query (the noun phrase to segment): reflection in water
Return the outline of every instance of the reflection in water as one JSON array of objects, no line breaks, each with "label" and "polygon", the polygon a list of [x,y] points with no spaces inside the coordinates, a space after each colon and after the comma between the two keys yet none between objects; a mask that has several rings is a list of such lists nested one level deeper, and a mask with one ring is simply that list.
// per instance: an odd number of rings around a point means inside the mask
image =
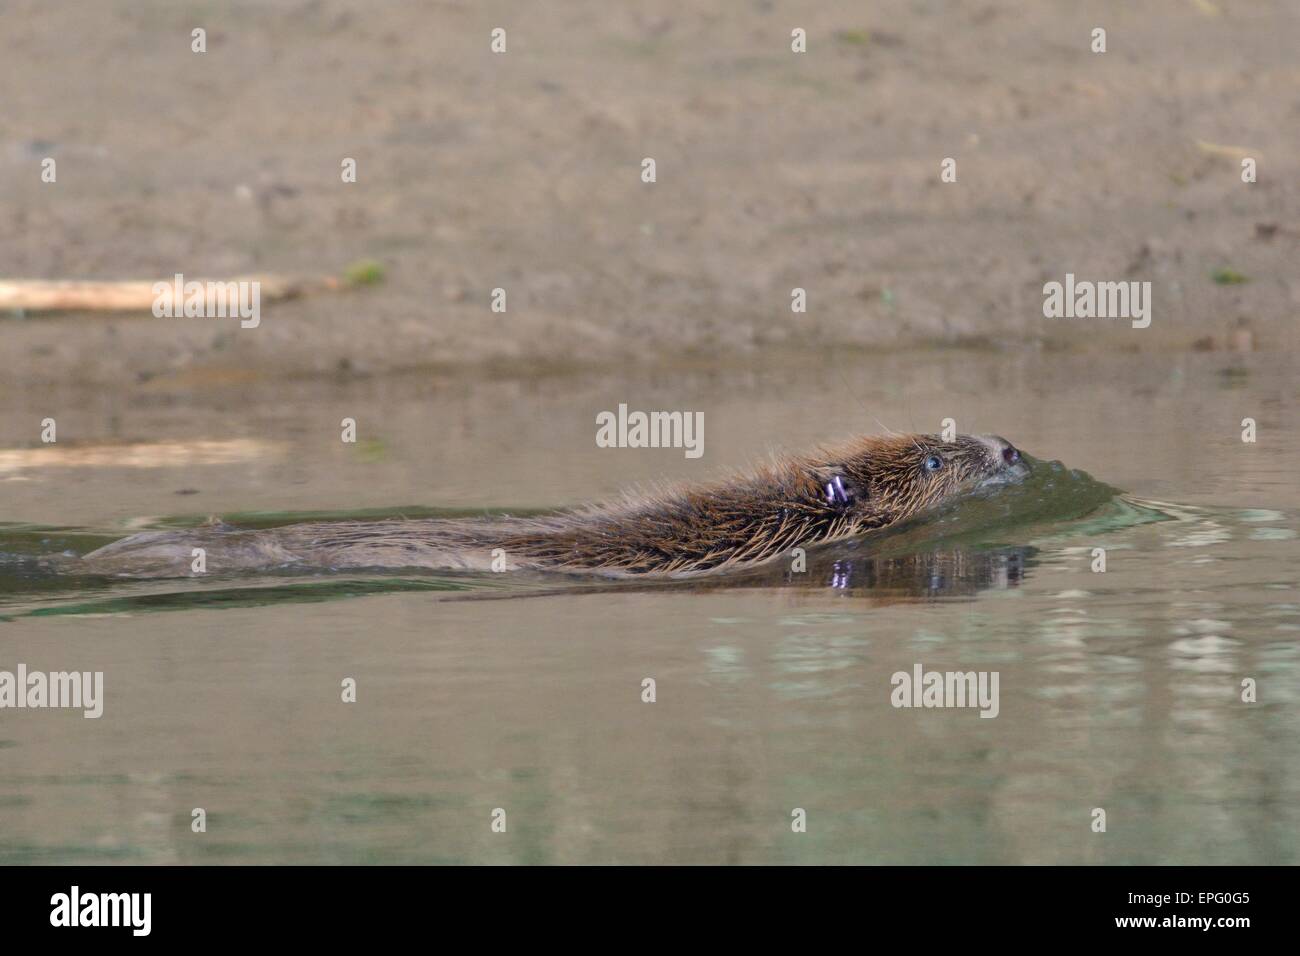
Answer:
[{"label": "reflection in water", "polygon": [[740,573],[688,580],[646,583],[582,579],[569,576],[517,575],[507,582],[489,573],[334,575],[265,574],[250,582],[247,578],[171,579],[160,582],[119,581],[93,577],[51,576],[35,561],[0,564],[0,589],[10,617],[241,608],[337,600],[377,594],[422,591],[455,594],[469,600],[538,598],[582,594],[593,595],[638,592],[701,592],[761,588],[786,588],[796,592],[826,590],[882,605],[915,600],[970,597],[984,590],[1014,588],[1021,583],[1037,549],[1025,546],[986,549],[948,549],[883,557],[866,556],[860,546],[843,545],[806,556],[806,570],[797,572],[778,565]]},{"label": "reflection in water", "polygon": [[871,554],[867,544],[856,542],[808,552],[805,571],[794,570],[790,562],[717,578],[707,578],[668,586],[697,591],[710,591],[749,588],[784,588],[815,591],[824,590],[881,604],[914,600],[969,597],[983,590],[1014,588],[1021,583],[1037,549],[1030,546],[934,549],[928,551],[881,556]]}]

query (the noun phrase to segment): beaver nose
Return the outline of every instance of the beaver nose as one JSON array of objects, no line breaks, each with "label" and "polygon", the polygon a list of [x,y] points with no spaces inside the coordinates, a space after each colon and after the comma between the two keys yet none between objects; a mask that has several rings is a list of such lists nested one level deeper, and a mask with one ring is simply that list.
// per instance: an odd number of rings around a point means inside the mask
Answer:
[{"label": "beaver nose", "polygon": [[1004,469],[1019,477],[1028,474],[1030,470],[1029,466],[1017,448],[1005,439],[997,435],[978,435],[977,438],[985,444],[991,454],[991,461],[995,466],[997,461],[1001,460]]}]

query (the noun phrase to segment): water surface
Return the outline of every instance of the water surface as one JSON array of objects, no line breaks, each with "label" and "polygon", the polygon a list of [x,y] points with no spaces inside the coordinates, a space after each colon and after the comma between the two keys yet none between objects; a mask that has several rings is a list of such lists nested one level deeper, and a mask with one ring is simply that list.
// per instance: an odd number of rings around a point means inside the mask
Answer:
[{"label": "water surface", "polygon": [[[18,435],[6,434],[0,538],[0,668],[103,670],[106,711],[97,721],[69,711],[0,711],[0,862],[495,862],[1297,863],[1297,704],[1300,700],[1300,445],[1292,418],[1298,390],[1289,364],[1266,356],[1098,357],[960,352],[885,360],[839,356],[835,366],[482,383],[423,380],[268,383],[235,392],[135,393],[126,407],[106,408],[79,392],[8,402],[18,416],[53,403],[79,423],[52,465]],[[784,567],[681,586],[506,575],[285,573],[182,581],[128,581],[52,576],[37,556],[92,548],[134,530],[199,522],[211,514],[252,526],[311,516],[464,513],[578,504],[646,478],[712,476],[776,447],[797,448],[879,426],[933,431],[950,415],[963,431],[1000,432],[1040,460],[1025,489],[968,503],[881,539],[814,551],[802,575]],[[626,400],[634,407],[704,409],[707,455],[594,448],[594,414]],[[892,708],[890,677],[919,663],[929,670],[997,670],[1001,712]],[[238,442],[227,455],[174,454],[176,443]],[[354,415],[364,440],[343,447],[336,425]],[[147,450],[112,463],[90,449],[124,445]],[[1256,417],[1260,440],[1242,444],[1239,421]],[[191,833],[192,808],[207,810],[208,832]],[[357,703],[340,701],[340,681],[357,680]],[[792,809],[807,811],[807,833],[791,833]],[[1091,832],[1093,808],[1106,809],[1107,833]],[[507,833],[490,831],[493,809],[506,809]],[[1240,700],[1244,678],[1257,682],[1257,703]],[[656,680],[657,701],[641,702],[643,679]],[[1106,573],[1093,572],[1094,548],[1106,549]]]}]

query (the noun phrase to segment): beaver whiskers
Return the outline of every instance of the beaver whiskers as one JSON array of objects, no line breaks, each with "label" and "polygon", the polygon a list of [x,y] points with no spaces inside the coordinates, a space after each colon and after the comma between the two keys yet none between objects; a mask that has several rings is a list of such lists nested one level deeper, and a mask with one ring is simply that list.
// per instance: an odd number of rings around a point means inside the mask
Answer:
[{"label": "beaver whiskers", "polygon": [[949,443],[928,434],[867,437],[804,457],[783,457],[751,474],[705,486],[681,488],[537,518],[429,519],[308,523],[263,530],[244,530],[222,526],[134,535],[84,556],[79,571],[136,576],[190,576],[193,550],[202,548],[207,573],[285,567],[343,569],[348,568],[529,569],[625,576],[690,576],[761,564],[794,549],[862,535],[895,525],[975,488],[1023,477],[1029,470],[1016,449],[997,436],[960,436]]}]

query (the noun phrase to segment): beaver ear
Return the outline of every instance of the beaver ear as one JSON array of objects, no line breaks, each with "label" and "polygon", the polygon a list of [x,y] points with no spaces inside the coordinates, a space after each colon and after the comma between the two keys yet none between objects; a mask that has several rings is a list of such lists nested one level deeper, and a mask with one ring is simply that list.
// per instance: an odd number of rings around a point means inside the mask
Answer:
[{"label": "beaver ear", "polygon": [[857,485],[846,477],[843,469],[836,465],[812,466],[810,472],[821,489],[824,500],[830,505],[846,506],[865,497]]}]

